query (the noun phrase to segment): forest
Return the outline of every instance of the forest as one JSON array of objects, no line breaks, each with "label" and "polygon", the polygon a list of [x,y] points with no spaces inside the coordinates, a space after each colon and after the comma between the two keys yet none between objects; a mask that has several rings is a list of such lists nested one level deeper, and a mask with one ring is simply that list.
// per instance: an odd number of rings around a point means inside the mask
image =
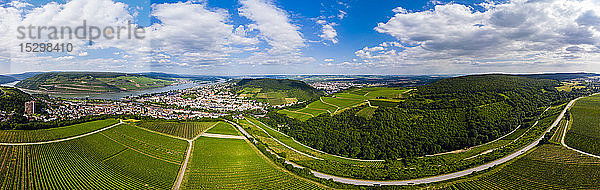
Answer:
[{"label": "forest", "polygon": [[534,120],[548,106],[562,104],[576,97],[591,93],[584,90],[562,92],[555,89],[561,82],[555,80],[530,78],[508,75],[474,75],[443,79],[428,85],[420,86],[408,95],[403,97],[399,104],[394,107],[379,106],[371,119],[355,115],[362,107],[354,108],[332,116],[324,114],[303,122],[271,111],[261,120],[309,146],[332,154],[361,159],[392,159],[422,156],[455,150],[478,145],[496,139],[519,127],[530,127],[521,124]]}]

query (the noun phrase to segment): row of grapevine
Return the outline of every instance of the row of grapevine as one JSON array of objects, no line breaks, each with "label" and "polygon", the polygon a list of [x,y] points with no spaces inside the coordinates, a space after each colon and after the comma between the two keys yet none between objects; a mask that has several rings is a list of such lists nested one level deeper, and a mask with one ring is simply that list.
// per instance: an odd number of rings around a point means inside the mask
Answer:
[{"label": "row of grapevine", "polygon": [[26,146],[0,146],[0,189],[169,189],[175,180],[180,165],[161,161],[136,152],[109,139],[99,133],[77,139],[58,143]]},{"label": "row of grapevine", "polygon": [[207,133],[219,134],[230,135],[241,135],[238,131],[238,130],[234,128],[231,124],[223,122],[218,122],[218,123],[208,130]]},{"label": "row of grapevine", "polygon": [[192,139],[198,135],[202,132],[208,129],[212,126],[216,124],[215,122],[175,122],[153,121],[148,122],[141,122],[138,126],[154,131],[188,139]]},{"label": "row of grapevine", "polygon": [[185,141],[169,137],[144,130],[135,127],[130,125],[120,125],[110,130],[101,132],[102,135],[134,151],[162,160],[173,163],[181,164],[185,157],[188,143]]},{"label": "row of grapevine", "polygon": [[38,142],[47,141],[71,137],[87,133],[101,129],[117,123],[119,122],[115,119],[108,119],[106,120],[102,120],[89,122],[85,123],[62,127],[48,129],[32,130],[0,130],[0,142],[14,143],[31,142]]},{"label": "row of grapevine", "polygon": [[445,189],[596,189],[600,188],[600,159],[583,155],[558,145],[547,144],[539,147],[534,151],[510,164],[503,167],[496,171],[476,177],[472,180],[468,180],[446,186]]},{"label": "row of grapevine", "polygon": [[573,123],[570,128],[565,137],[565,143],[569,146],[576,149],[596,155],[600,155],[600,127],[599,123],[600,119],[600,96],[585,97],[577,101],[571,110],[572,120]]},{"label": "row of grapevine", "polygon": [[185,189],[321,189],[317,184],[301,178],[281,169],[278,169],[276,165],[268,160],[268,158],[259,155],[260,153],[256,150],[245,140],[233,139],[225,139],[202,137],[195,141],[192,156],[186,172]]}]

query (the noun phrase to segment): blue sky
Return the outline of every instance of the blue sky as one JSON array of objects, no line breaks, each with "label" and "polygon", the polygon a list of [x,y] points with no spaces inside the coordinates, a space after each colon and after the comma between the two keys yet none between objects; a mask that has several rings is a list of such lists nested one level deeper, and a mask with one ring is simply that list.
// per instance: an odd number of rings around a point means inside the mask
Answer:
[{"label": "blue sky", "polygon": [[[96,1],[74,0],[49,1],[41,0],[17,1],[0,0],[0,18],[8,18],[0,22],[6,31],[11,31],[10,26],[46,23],[72,25],[63,18],[87,20],[101,26],[119,25],[118,20],[131,19],[137,26],[146,29],[148,38],[136,41],[97,40],[91,47],[84,42],[75,42],[77,51],[70,53],[22,53],[9,49],[0,58],[0,73],[15,73],[29,71],[68,70],[89,70],[135,72],[153,71],[175,73],[228,75],[247,74],[461,74],[498,72],[515,73],[562,72],[600,72],[600,24],[594,21],[600,19],[600,2],[592,0],[559,0],[537,1],[516,0],[492,1],[422,1],[308,0],[304,1],[278,0],[198,0],[194,1],[146,0],[100,0]],[[7,38],[8,47],[22,42]]]}]

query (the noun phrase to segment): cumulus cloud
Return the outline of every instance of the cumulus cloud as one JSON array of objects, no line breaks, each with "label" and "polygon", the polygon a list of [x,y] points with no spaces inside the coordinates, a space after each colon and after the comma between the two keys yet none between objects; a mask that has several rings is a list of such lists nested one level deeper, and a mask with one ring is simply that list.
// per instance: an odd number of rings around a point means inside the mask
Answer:
[{"label": "cumulus cloud", "polygon": [[[146,39],[116,40],[101,38],[90,40],[91,32],[87,33],[87,39],[70,38],[67,36],[75,36],[77,27],[82,27],[85,21],[86,27],[94,26],[101,30],[107,27],[128,26],[133,19],[129,12],[127,4],[105,0],[90,1],[82,0],[73,0],[63,4],[53,2],[33,8],[31,4],[13,1],[4,7],[0,7],[0,32],[4,34],[0,38],[0,46],[7,47],[19,47],[18,44],[25,43],[72,43],[74,52],[68,53],[53,53],[49,54],[33,53],[24,53],[18,48],[10,48],[0,49],[0,57],[8,55],[12,68],[24,70],[44,70],[52,67],[75,68],[70,65],[79,62],[74,56],[89,50],[99,50],[112,48],[124,50],[141,57],[150,49]],[[28,27],[35,26],[38,31],[33,31],[31,36],[27,34],[24,39],[18,38],[21,34],[17,32],[19,27]],[[51,38],[51,27],[59,28],[58,35]],[[72,31],[61,31],[60,27],[69,27]],[[120,63],[111,62],[108,64],[121,64],[127,60]],[[136,24],[132,24],[131,28],[137,28]],[[65,38],[59,37],[62,33]],[[98,35],[99,31],[93,34]],[[88,70],[94,67],[87,67]]]},{"label": "cumulus cloud", "polygon": [[316,22],[322,26],[321,33],[319,36],[322,40],[327,41],[329,41],[334,44],[338,43],[337,35],[338,35],[336,30],[332,27],[336,24],[334,23],[327,23],[327,22],[323,20],[319,20]]},{"label": "cumulus cloud", "polygon": [[254,21],[256,29],[260,31],[260,37],[267,41],[268,44],[272,46],[271,51],[276,53],[294,51],[305,46],[303,37],[299,31],[299,27],[291,23],[287,13],[270,2],[263,0],[241,0],[242,7],[239,10],[239,14],[253,21]]},{"label": "cumulus cloud", "polygon": [[[600,63],[597,52],[600,47],[600,2],[591,0],[560,0],[538,1],[514,0],[507,3],[497,4],[484,4],[485,9],[481,11],[475,11],[469,6],[458,4],[437,5],[434,9],[417,12],[410,12],[401,7],[394,9],[395,15],[385,23],[379,23],[375,30],[394,37],[399,41],[382,44],[378,46],[359,50],[355,54],[366,62],[380,64],[466,64],[481,65],[498,63],[498,65],[511,64],[541,64],[562,63],[576,61],[585,61],[589,63]],[[371,51],[374,47],[378,51]]]},{"label": "cumulus cloud", "polygon": [[238,10],[240,15],[247,18],[254,23],[248,25],[248,30],[258,30],[259,34],[258,37],[266,42],[270,46],[264,51],[253,52],[250,56],[244,58],[236,59],[236,63],[259,65],[284,65],[306,63],[315,62],[314,58],[303,56],[301,52],[302,48],[306,47],[305,40],[298,26],[292,23],[287,12],[282,9],[277,7],[273,2],[265,0],[240,0],[242,6]]},{"label": "cumulus cloud", "polygon": [[[171,4],[157,4],[153,5],[152,15],[161,21],[150,28],[153,48],[155,52],[153,58],[154,63],[160,65],[164,65],[168,63],[173,63],[171,59],[175,58],[175,64],[182,66],[192,66],[222,64],[226,63],[231,54],[241,51],[240,47],[252,46],[258,43],[258,39],[247,37],[247,32],[248,28],[244,26],[235,26],[229,23],[229,14],[224,10],[209,10],[205,4],[179,3]],[[168,54],[172,56],[164,56]]]}]

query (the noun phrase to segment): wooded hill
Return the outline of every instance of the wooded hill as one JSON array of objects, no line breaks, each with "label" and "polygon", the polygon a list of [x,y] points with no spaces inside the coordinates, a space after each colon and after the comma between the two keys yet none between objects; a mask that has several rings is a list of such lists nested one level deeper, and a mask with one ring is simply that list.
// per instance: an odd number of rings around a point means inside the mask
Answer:
[{"label": "wooded hill", "polygon": [[391,159],[420,156],[450,151],[478,145],[493,140],[510,132],[525,122],[534,120],[547,106],[561,104],[580,95],[591,93],[584,91],[560,92],[553,88],[561,83],[555,80],[537,79],[506,75],[475,75],[443,79],[431,84],[419,87],[392,107],[379,106],[370,119],[355,115],[362,107],[352,109],[333,116],[325,114],[303,122],[272,111],[262,121],[272,126],[278,126],[280,130],[311,147],[330,153],[349,157],[367,159]]},{"label": "wooded hill", "polygon": [[173,83],[173,81],[164,79],[148,77],[143,75],[137,74],[98,72],[52,72],[39,74],[21,81],[15,85],[16,87],[33,90],[38,90],[53,93],[96,93],[113,92],[137,90],[167,86]]},{"label": "wooded hill", "polygon": [[0,87],[0,111],[3,111],[9,113],[13,112],[17,113],[21,115],[24,113],[24,103],[28,101],[32,100],[31,96],[15,88],[7,87]]}]

